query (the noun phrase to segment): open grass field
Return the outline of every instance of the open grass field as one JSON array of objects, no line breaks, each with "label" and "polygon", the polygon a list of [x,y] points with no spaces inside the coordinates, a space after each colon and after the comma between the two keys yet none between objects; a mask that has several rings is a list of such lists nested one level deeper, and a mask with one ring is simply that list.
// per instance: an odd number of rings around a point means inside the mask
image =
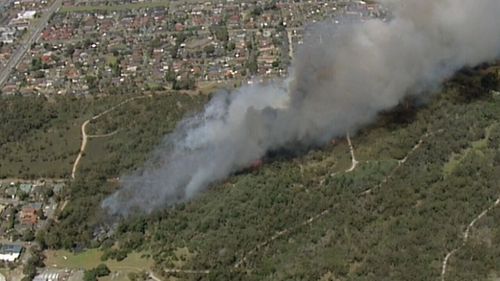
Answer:
[{"label": "open grass field", "polygon": [[[107,265],[111,272],[109,276],[99,278],[100,281],[129,281],[128,274],[132,272],[137,273],[143,271],[148,272],[154,264],[154,262],[147,253],[130,253],[123,261],[109,260],[102,262],[100,258],[104,252],[97,249],[91,249],[78,254],[73,253],[65,250],[49,250],[45,252],[46,257],[45,262],[47,268],[78,270],[86,270],[94,268],[100,264],[103,263]],[[190,261],[194,257],[194,253],[190,252],[187,248],[179,248],[174,251],[175,258],[171,263],[177,268],[182,268],[186,262]],[[171,276],[164,280],[172,281],[177,280],[175,277]]]},{"label": "open grass field", "polygon": [[138,272],[144,270],[148,271],[153,264],[152,259],[144,257],[145,253],[131,253],[123,261],[109,260],[104,262],[100,259],[103,253],[99,250],[95,249],[91,249],[81,253],[77,254],[64,250],[50,251],[45,251],[46,258],[45,263],[48,268],[67,269],[82,269],[86,270],[94,268],[102,263],[106,264],[113,273],[118,276],[124,276],[125,281],[127,272]]}]

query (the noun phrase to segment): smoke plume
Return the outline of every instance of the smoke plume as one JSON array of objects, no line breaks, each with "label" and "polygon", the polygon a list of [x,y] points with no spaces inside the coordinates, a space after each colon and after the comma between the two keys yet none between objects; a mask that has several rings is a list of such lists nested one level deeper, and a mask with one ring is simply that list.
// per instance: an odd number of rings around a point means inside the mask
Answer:
[{"label": "smoke plume", "polygon": [[379,112],[395,106],[409,93],[421,93],[435,86],[464,66],[471,66],[497,58],[500,54],[500,0],[382,0],[382,4],[391,10],[391,20],[373,19],[353,24],[339,25],[320,23],[311,27],[292,64],[290,76],[284,81],[263,85],[247,85],[231,93],[220,92],[206,106],[203,112],[180,123],[174,132],[166,137],[144,168],[122,178],[122,188],[103,202],[103,206],[113,214],[126,215],[137,210],[147,212],[189,199],[212,183],[223,179],[234,172],[247,167],[270,151],[291,145],[320,145],[335,137],[350,133],[371,122]]}]

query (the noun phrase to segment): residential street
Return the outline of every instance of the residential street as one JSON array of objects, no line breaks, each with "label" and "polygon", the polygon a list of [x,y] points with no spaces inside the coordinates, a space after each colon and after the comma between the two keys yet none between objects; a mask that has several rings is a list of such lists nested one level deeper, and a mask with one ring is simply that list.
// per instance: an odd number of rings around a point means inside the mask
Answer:
[{"label": "residential street", "polygon": [[54,13],[60,8],[62,4],[62,0],[55,0],[54,2],[43,14],[35,23],[35,26],[29,26],[28,31],[27,38],[12,55],[5,68],[0,71],[0,89],[7,80],[11,72],[20,62],[33,43],[37,41],[40,35],[43,30],[47,25],[49,20]]}]

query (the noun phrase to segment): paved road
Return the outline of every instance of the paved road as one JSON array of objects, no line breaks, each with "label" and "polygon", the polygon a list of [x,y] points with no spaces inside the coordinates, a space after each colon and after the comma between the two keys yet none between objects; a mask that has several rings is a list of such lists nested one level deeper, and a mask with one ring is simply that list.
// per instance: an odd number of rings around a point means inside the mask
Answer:
[{"label": "paved road", "polygon": [[29,26],[27,38],[14,52],[7,64],[6,67],[0,70],[0,88],[4,85],[13,69],[17,66],[31,46],[31,45],[37,41],[40,35],[43,30],[47,25],[49,20],[54,13],[60,8],[62,4],[62,0],[55,0],[53,4],[49,7],[37,21],[34,26]]}]

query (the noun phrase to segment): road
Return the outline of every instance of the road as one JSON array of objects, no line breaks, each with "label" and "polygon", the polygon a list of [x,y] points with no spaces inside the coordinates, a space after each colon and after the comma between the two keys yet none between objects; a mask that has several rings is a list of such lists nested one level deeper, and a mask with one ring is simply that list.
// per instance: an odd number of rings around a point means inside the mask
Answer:
[{"label": "road", "polygon": [[18,65],[26,53],[30,48],[32,44],[36,42],[44,28],[47,26],[48,22],[53,14],[58,11],[62,4],[62,0],[55,0],[53,4],[48,8],[36,22],[34,26],[30,26],[28,29],[27,39],[16,49],[6,65],[0,72],[0,88],[4,85],[13,69]]}]

